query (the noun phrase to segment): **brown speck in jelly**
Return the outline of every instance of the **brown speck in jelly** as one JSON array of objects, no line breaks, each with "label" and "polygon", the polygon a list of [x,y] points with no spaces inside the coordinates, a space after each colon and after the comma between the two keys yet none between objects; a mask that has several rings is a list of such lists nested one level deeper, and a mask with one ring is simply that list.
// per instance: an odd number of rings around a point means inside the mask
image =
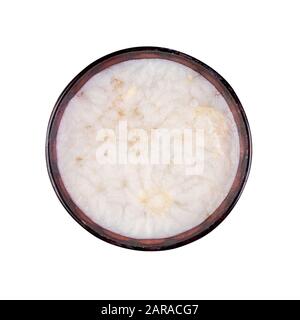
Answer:
[{"label": "brown speck in jelly", "polygon": [[120,108],[117,112],[120,117],[126,116],[125,115],[125,111],[121,109]]},{"label": "brown speck in jelly", "polygon": [[113,78],[111,82],[115,90],[116,89],[117,89],[123,86],[123,81],[117,78]]},{"label": "brown speck in jelly", "polygon": [[133,110],[133,114],[136,116],[139,116],[140,114],[139,108],[137,107],[136,106]]},{"label": "brown speck in jelly", "polygon": [[130,147],[131,147],[137,142],[135,141],[128,141],[129,148]]},{"label": "brown speck in jelly", "polygon": [[82,157],[78,156],[74,159],[78,162],[80,162],[84,159]]}]

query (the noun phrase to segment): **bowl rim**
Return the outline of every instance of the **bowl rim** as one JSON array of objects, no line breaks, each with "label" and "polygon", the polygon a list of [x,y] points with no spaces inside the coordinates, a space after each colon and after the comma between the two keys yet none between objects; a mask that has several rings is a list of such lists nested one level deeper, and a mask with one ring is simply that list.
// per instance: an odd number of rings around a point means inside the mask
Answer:
[{"label": "bowl rim", "polygon": [[[201,61],[187,54],[171,49],[161,47],[147,46],[139,46],[116,51],[100,58],[91,63],[72,79],[62,92],[56,102],[52,111],[47,127],[45,153],[48,174],[53,188],[60,201],[69,214],[84,228],[92,234],[100,239],[112,244],[129,249],[148,251],[156,251],[167,250],[179,247],[200,239],[218,226],[229,214],[239,199],[244,189],[249,175],[252,158],[252,141],[250,127],[245,112],[241,103],[233,89],[225,79],[213,69]],[[243,148],[240,152],[239,164],[235,178],[231,188],[225,198],[216,210],[205,220],[198,225],[186,231],[174,236],[158,239],[135,239],[117,234],[106,229],[97,224],[87,217],[82,210],[78,208],[64,187],[57,165],[56,152],[56,136],[60,121],[68,102],[89,79],[95,74],[114,64],[133,59],[152,58],[165,59],[181,63],[195,70],[216,86],[227,102],[231,110],[234,114],[234,119],[238,128],[239,140],[240,144]],[[237,185],[234,189],[235,181]],[[218,214],[214,215],[218,210]]]}]

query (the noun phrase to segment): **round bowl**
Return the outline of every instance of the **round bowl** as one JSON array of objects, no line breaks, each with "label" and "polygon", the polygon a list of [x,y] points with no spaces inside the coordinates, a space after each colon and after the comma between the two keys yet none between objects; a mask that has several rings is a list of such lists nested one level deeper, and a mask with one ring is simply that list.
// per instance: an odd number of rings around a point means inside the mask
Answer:
[{"label": "round bowl", "polygon": [[[136,47],[115,52],[98,59],[87,67],[76,76],[63,91],[56,102],[49,121],[46,140],[46,157],[48,173],[53,187],[59,199],[65,208],[74,219],[83,227],[98,238],[115,245],[131,249],[152,251],[170,249],[182,246],[203,237],[221,223],[230,212],[238,200],[243,190],[250,170],[252,149],[250,129],[244,110],[236,94],[227,81],[211,68],[202,62],[190,56],[180,52],[164,48],[156,47]],[[135,239],[120,235],[110,231],[93,222],[74,202],[68,193],[65,187],[58,169],[56,146],[56,139],[58,130],[62,116],[70,100],[91,77],[103,70],[113,65],[127,60],[136,59],[146,59],[149,58],[167,59],[184,65],[192,69],[200,74],[215,86],[225,99],[231,111],[238,130],[240,149],[239,160],[237,172],[230,190],[226,197],[216,210],[204,221],[200,224],[189,230],[174,236],[160,239]]]}]

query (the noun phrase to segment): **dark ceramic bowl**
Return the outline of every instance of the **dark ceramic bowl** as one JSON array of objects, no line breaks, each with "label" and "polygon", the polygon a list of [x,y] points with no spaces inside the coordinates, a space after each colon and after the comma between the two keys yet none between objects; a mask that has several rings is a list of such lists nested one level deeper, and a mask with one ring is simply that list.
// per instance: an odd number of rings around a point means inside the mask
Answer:
[{"label": "dark ceramic bowl", "polygon": [[[56,193],[61,202],[66,209],[77,222],[87,230],[97,237],[108,242],[122,247],[139,250],[164,250],[178,247],[189,243],[202,237],[211,231],[223,221],[233,208],[240,196],[245,185],[250,170],[252,146],[251,145],[251,135],[247,119],[242,106],[237,96],[229,84],[215,71],[207,65],[196,59],[180,52],[164,48],[154,47],[138,47],[118,51],[101,58],[91,64],[76,76],[64,90],[56,103],[49,122],[46,141],[46,153],[47,167],[51,182]],[[144,59],[146,58],[157,58],[171,60],[187,66],[200,74],[213,84],[222,95],[228,104],[237,126],[240,146],[240,155],[237,173],[231,188],[227,196],[217,209],[203,222],[195,227],[187,231],[171,237],[158,239],[136,239],[123,236],[110,231],[93,222],[72,200],[65,187],[59,172],[57,163],[56,140],[58,130],[62,116],[68,103],[72,98],[91,77],[106,68],[123,61],[134,59]]]}]

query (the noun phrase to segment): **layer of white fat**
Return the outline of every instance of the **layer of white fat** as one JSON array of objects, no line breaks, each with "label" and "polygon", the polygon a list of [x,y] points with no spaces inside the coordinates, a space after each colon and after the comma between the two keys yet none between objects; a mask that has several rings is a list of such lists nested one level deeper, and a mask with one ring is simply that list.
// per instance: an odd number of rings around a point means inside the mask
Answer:
[{"label": "layer of white fat", "polygon": [[[192,228],[204,221],[220,204],[229,192],[236,174],[239,158],[239,141],[236,125],[228,106],[224,99],[214,86],[203,77],[191,69],[178,63],[160,59],[142,59],[119,63],[93,76],[70,101],[63,115],[58,132],[57,145],[58,167],[66,188],[76,205],[96,223],[109,230],[125,236],[147,239],[173,236]],[[201,128],[204,133],[204,169],[202,175],[188,176],[184,165],[117,165],[100,165],[96,158],[96,151],[99,146],[96,136],[99,129],[104,128],[116,129],[120,120],[126,120],[129,128],[194,128]]]}]

